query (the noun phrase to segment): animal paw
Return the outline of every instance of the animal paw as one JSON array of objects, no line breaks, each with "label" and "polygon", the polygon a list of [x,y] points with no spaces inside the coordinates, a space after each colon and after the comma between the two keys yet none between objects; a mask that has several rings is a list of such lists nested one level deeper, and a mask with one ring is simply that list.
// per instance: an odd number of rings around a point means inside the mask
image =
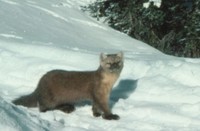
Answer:
[{"label": "animal paw", "polygon": [[105,115],[104,113],[103,117],[104,119],[109,120],[119,120],[121,118],[117,115],[115,114],[111,114]]},{"label": "animal paw", "polygon": [[102,114],[97,112],[92,114],[94,115],[92,116],[98,117],[102,116],[100,115]]}]

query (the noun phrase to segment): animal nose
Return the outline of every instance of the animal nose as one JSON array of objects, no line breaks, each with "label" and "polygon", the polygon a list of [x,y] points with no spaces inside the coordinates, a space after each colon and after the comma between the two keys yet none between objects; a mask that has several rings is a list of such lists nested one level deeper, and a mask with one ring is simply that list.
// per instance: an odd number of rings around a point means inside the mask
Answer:
[{"label": "animal nose", "polygon": [[111,69],[119,68],[119,63],[114,63],[111,65]]}]

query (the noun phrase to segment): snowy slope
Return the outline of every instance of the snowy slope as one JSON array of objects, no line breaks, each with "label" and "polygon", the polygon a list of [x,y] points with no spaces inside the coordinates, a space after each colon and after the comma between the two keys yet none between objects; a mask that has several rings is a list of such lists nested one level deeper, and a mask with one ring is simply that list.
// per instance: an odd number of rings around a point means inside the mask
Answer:
[{"label": "snowy slope", "polygon": [[[43,0],[39,2],[32,0],[0,0],[0,83],[0,130],[9,131],[32,131],[36,130],[67,131],[97,130],[124,131],[128,130],[133,131],[200,131],[200,67],[199,69],[200,59],[191,59],[179,58],[165,55],[153,48],[139,41],[133,39],[122,33],[116,31],[103,24],[96,21],[80,10],[80,5],[88,4],[91,0]],[[52,69],[79,70],[94,70],[98,68],[99,62],[99,56],[100,52],[113,53],[123,51],[125,55],[125,65],[119,80],[114,86],[110,101],[113,112],[120,115],[121,119],[117,121],[107,121],[101,118],[93,118],[91,110],[91,105],[87,104],[79,105],[73,113],[69,114],[65,114],[59,111],[51,111],[44,113],[40,113],[37,108],[33,108],[29,109],[25,107],[13,105],[10,101],[18,97],[32,92],[36,87],[38,81],[43,74]]]}]

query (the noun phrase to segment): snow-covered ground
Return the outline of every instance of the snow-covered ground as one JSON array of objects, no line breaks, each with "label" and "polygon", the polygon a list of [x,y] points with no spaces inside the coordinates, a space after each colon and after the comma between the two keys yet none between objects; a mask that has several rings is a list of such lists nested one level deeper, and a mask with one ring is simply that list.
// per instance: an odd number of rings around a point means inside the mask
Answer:
[{"label": "snow-covered ground", "polygon": [[[91,0],[43,0],[39,1],[31,0],[0,0],[0,130],[5,131],[55,131],[82,131],[86,130],[95,131],[100,131],[104,130],[109,131],[194,131],[200,131],[200,59],[193,59],[179,58],[165,55],[144,43],[140,42],[110,28],[106,25],[96,21],[80,10],[80,5],[86,5]],[[121,119],[117,121],[108,121],[101,118],[92,117],[91,104],[82,104],[77,107],[75,112],[68,114],[58,111],[51,111],[44,113],[40,113],[37,108],[33,108],[29,109],[25,107],[12,105],[11,101],[19,96],[31,93],[35,89],[39,79],[43,74],[52,69],[79,70],[96,70],[99,65],[99,56],[100,52],[113,53],[123,51],[125,56],[125,65],[120,78],[113,88],[110,100],[110,104],[113,112],[119,115]]]}]

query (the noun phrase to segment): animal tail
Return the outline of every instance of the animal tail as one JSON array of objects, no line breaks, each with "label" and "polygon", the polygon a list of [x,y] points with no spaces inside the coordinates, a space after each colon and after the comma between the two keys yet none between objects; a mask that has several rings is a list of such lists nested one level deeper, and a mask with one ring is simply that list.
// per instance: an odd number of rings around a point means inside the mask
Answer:
[{"label": "animal tail", "polygon": [[16,105],[20,105],[28,107],[37,107],[37,98],[35,94],[35,92],[32,93],[28,95],[23,96],[14,100],[15,101],[11,101]]}]

